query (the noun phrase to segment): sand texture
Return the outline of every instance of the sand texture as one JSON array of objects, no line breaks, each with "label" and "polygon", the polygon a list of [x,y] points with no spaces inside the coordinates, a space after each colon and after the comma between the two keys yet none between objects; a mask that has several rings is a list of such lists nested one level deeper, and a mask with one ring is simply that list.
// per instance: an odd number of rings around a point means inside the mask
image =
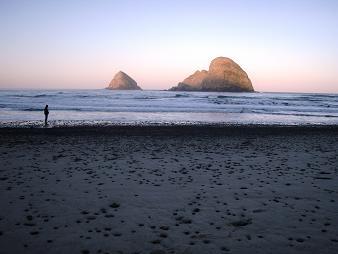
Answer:
[{"label": "sand texture", "polygon": [[238,132],[225,128],[221,130],[182,130],[178,127],[154,133],[150,130],[129,130],[100,133],[100,131],[84,132],[69,130],[59,132],[0,130],[0,253],[219,253],[338,253],[338,134],[337,129],[323,131],[302,129],[280,131],[244,129]]}]

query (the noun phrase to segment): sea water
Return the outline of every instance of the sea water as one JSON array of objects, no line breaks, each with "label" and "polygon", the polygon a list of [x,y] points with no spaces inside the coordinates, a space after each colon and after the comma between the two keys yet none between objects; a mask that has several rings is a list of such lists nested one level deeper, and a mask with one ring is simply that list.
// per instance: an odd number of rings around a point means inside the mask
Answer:
[{"label": "sea water", "polygon": [[96,123],[127,124],[243,124],[294,125],[338,125],[338,94],[279,93],[243,93],[197,92],[151,91],[117,91],[100,89],[100,90],[0,90],[0,126],[6,126],[12,124],[28,125],[33,123],[40,124],[44,120],[43,109],[45,105],[49,105],[49,119],[54,125],[61,124],[85,124]]}]

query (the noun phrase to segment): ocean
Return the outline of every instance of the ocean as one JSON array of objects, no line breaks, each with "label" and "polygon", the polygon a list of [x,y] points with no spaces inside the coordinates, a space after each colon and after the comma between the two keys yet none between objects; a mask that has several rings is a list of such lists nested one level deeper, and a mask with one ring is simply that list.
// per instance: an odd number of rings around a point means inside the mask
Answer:
[{"label": "ocean", "polygon": [[338,94],[279,93],[234,93],[200,92],[146,91],[116,91],[101,89],[98,90],[0,90],[0,126],[24,126],[41,125],[44,119],[43,110],[45,104],[49,104],[49,113],[50,126],[86,124],[225,124],[248,125],[252,124],[267,125],[338,125]]}]

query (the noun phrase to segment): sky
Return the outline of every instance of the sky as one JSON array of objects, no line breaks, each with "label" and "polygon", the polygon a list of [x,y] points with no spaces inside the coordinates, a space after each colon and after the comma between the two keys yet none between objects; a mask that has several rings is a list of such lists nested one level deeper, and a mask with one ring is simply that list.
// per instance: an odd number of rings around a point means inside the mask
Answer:
[{"label": "sky", "polygon": [[126,0],[122,1],[54,0],[0,0],[0,89],[98,89],[106,87],[117,71],[122,70],[135,79],[143,89],[169,89],[197,70],[207,69],[211,60],[219,56],[230,57],[246,71],[256,91],[291,92],[319,92],[338,93],[338,0],[285,0],[281,1],[261,0],[230,0],[187,1],[181,0]]}]

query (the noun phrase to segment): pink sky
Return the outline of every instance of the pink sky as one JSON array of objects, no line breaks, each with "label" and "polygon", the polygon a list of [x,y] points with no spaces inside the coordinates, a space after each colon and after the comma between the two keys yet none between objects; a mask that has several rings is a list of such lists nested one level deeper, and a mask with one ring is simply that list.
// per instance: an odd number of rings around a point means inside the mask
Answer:
[{"label": "pink sky", "polygon": [[293,92],[319,92],[338,93],[338,2],[333,0],[307,0],[273,2],[265,0],[247,1],[230,1],[212,0],[211,3],[199,0],[191,1],[114,1],[43,1],[33,0],[29,2],[15,0],[0,2],[0,29],[2,33],[0,44],[0,89],[98,89],[106,87],[117,71],[122,70],[134,78],[143,89],[169,89],[197,70],[207,69],[211,60],[216,57],[223,56],[233,58],[248,74],[256,91]]}]

